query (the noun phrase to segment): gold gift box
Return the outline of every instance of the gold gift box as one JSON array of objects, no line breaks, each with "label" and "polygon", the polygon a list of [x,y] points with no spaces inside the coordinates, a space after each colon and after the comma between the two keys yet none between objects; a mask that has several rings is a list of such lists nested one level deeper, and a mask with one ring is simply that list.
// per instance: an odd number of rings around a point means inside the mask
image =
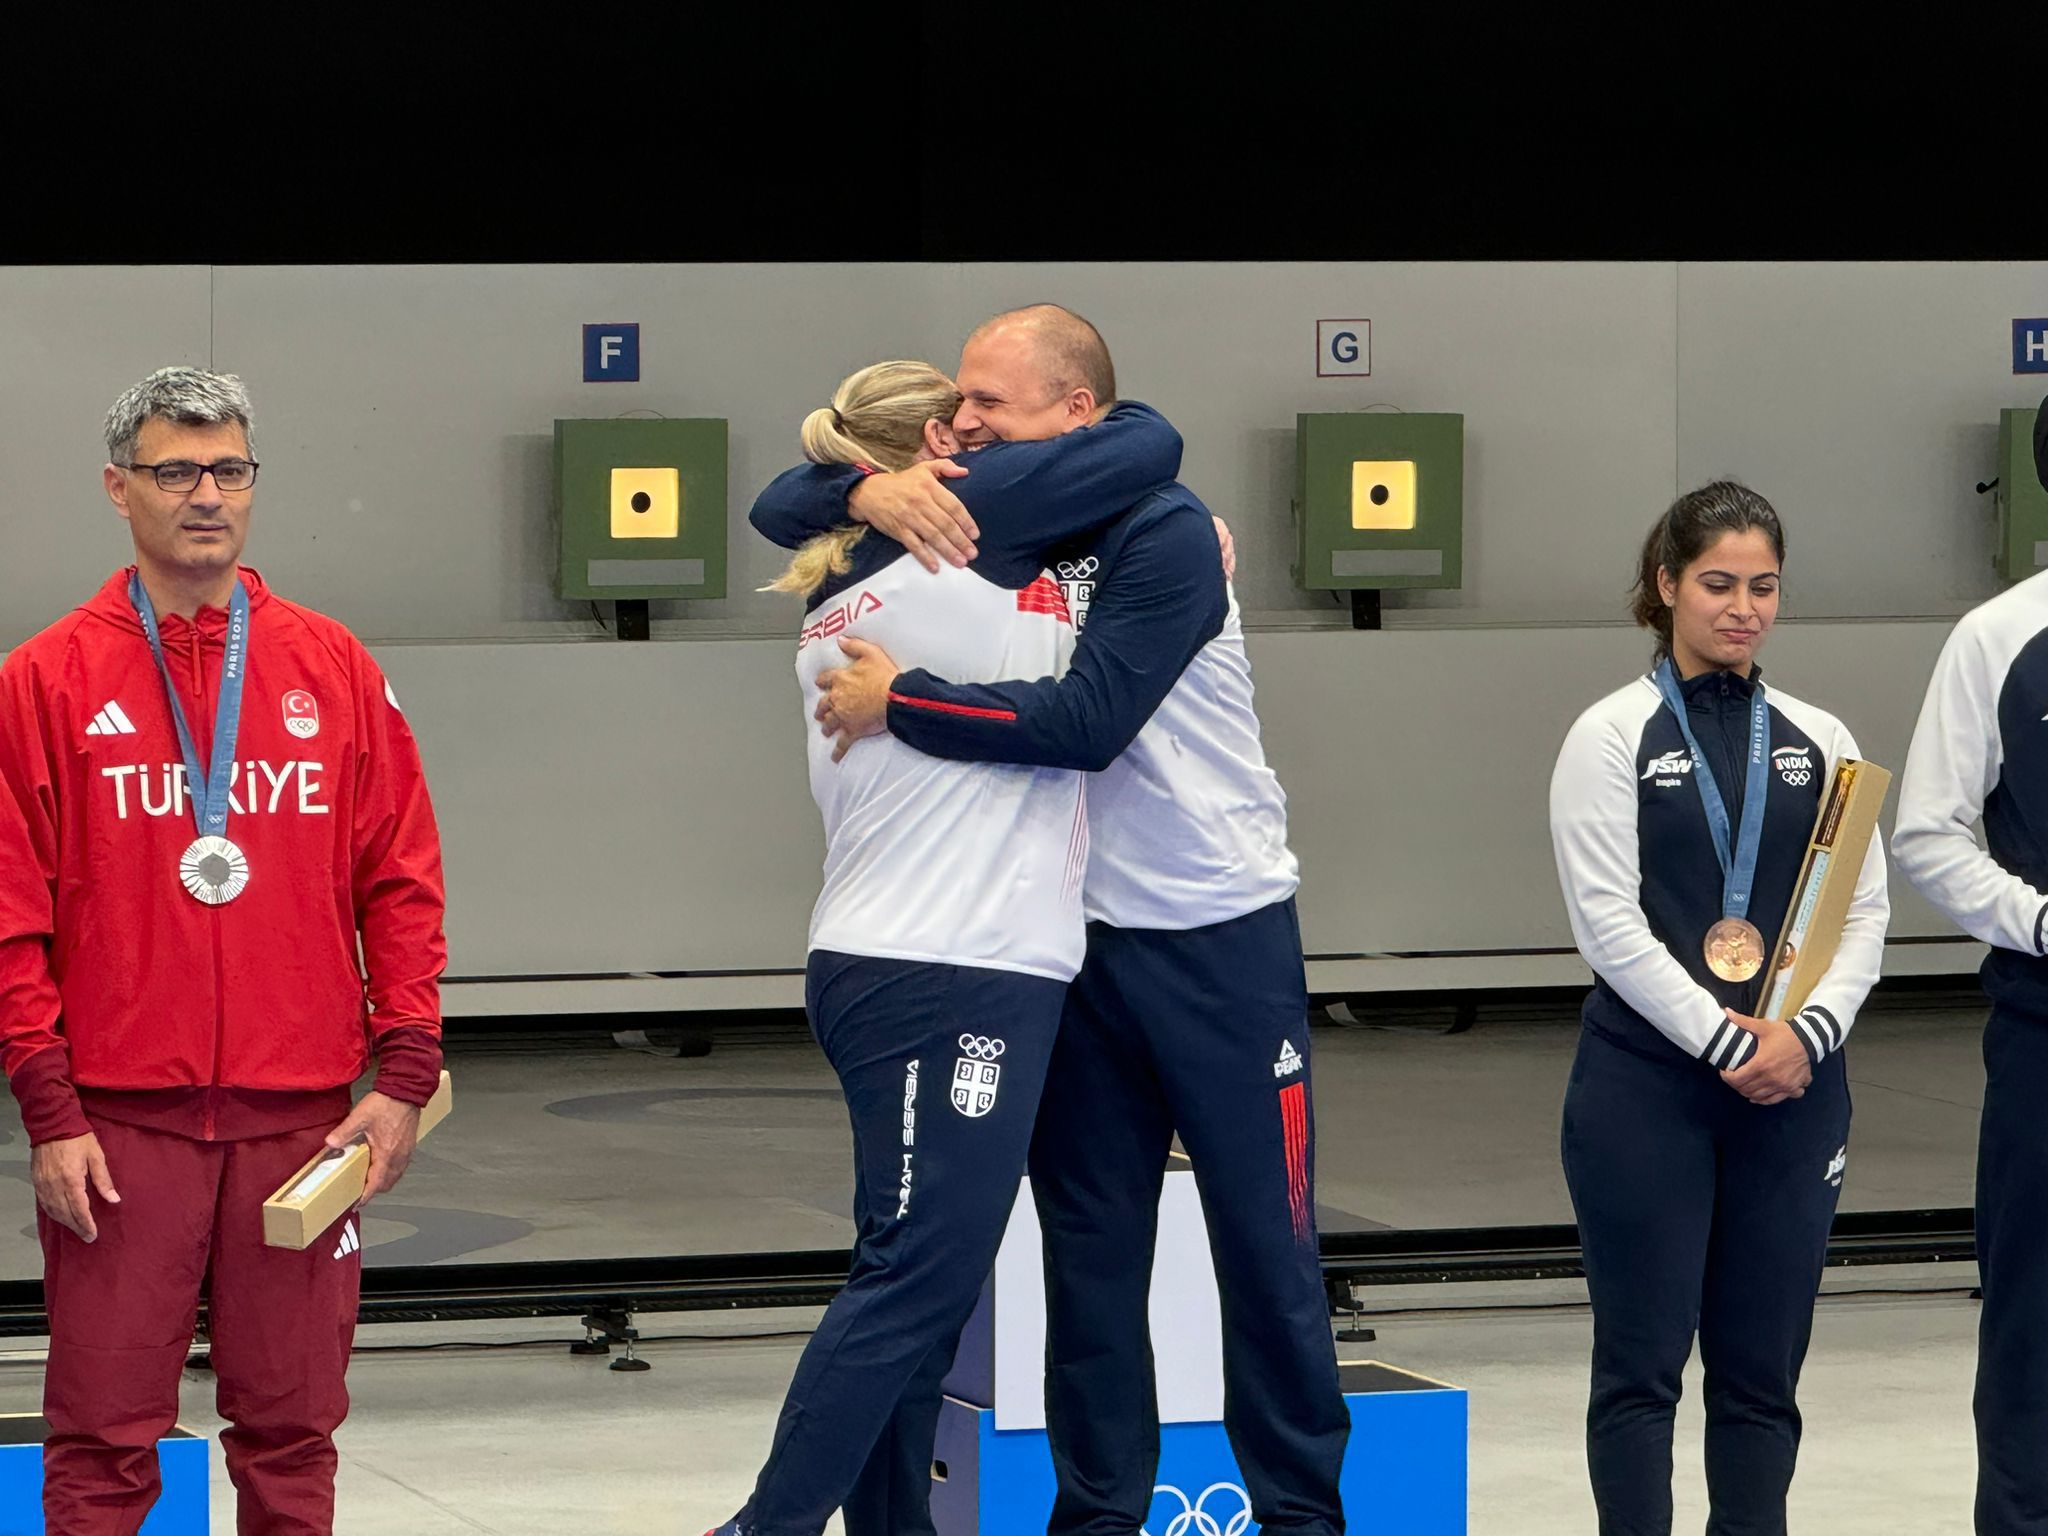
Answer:
[{"label": "gold gift box", "polygon": [[[309,1161],[263,1204],[264,1244],[302,1252],[361,1199],[367,1184],[370,1156],[368,1145],[357,1141],[343,1148],[324,1151]],[[421,1111],[418,1134],[423,1139],[447,1114],[452,1106],[451,1076],[444,1069],[435,1093]]]},{"label": "gold gift box", "polygon": [[1819,812],[1784,928],[1772,955],[1774,961],[1758,1016],[1779,1020],[1791,1019],[1804,1005],[1834,959],[1892,775],[1877,763],[1846,759],[1838,765]]}]

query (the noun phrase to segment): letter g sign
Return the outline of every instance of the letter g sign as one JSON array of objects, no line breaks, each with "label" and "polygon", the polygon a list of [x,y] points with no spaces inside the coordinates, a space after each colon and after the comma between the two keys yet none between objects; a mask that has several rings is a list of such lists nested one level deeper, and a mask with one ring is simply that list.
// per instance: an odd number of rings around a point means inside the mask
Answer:
[{"label": "letter g sign", "polygon": [[1371,375],[1371,323],[1369,319],[1337,319],[1317,321],[1317,377],[1365,377]]}]

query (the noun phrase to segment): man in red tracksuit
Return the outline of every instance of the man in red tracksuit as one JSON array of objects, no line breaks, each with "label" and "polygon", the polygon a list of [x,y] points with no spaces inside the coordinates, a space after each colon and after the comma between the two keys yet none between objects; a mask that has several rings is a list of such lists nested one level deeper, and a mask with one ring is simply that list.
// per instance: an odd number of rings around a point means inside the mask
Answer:
[{"label": "man in red tracksuit", "polygon": [[[336,1449],[360,1279],[360,1234],[352,1214],[301,1253],[263,1245],[261,1202],[324,1146],[368,1140],[373,1197],[402,1175],[439,1072],[444,900],[438,837],[414,739],[377,664],[341,624],[278,597],[241,561],[256,477],[247,394],[234,377],[172,367],[128,390],[107,419],[106,492],[132,532],[136,561],[76,610],[11,653],[0,668],[0,1056],[29,1134],[52,1333],[45,1391],[45,1509],[49,1536],[133,1536],[159,1493],[155,1443],[175,1422],[180,1373],[205,1286],[226,1464],[238,1490],[242,1536],[331,1532]],[[375,1052],[376,1086],[352,1107],[350,1089]]]}]

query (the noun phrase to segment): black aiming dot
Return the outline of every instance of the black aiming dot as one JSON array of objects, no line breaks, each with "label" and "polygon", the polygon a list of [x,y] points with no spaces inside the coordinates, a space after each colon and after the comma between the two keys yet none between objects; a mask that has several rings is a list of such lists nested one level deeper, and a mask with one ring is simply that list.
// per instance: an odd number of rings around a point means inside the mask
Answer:
[{"label": "black aiming dot", "polygon": [[630,505],[635,513],[645,513],[651,508],[651,497],[644,491],[637,491],[632,496]]},{"label": "black aiming dot", "polygon": [[1390,498],[1389,488],[1383,484],[1375,484],[1368,495],[1374,506],[1384,506]]}]

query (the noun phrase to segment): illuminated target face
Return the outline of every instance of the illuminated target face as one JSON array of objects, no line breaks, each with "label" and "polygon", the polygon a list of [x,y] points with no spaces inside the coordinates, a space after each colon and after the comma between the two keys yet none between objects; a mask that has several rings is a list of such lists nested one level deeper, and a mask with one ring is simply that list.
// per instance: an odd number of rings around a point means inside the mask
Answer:
[{"label": "illuminated target face", "polygon": [[1352,466],[1351,525],[1354,530],[1411,530],[1416,527],[1417,505],[1417,472],[1414,460],[1397,461],[1354,461]]},{"label": "illuminated target face", "polygon": [[674,468],[613,468],[610,477],[610,512],[611,534],[614,539],[660,538],[675,539],[680,531],[682,493],[679,472]]}]

